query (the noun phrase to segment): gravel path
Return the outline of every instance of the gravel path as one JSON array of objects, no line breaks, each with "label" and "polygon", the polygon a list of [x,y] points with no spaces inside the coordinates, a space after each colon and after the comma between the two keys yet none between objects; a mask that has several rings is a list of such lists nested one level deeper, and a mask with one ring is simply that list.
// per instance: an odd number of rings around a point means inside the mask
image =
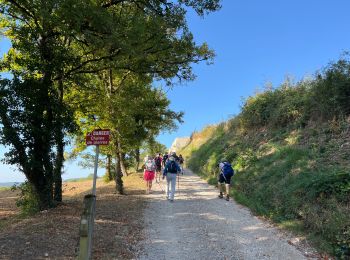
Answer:
[{"label": "gravel path", "polygon": [[165,190],[165,180],[159,185],[154,183],[153,192],[149,196],[148,207],[146,207],[144,214],[146,240],[141,242],[141,248],[145,248],[139,254],[138,259],[155,259],[159,260],[166,259],[279,259],[306,259],[301,252],[288,243],[288,239],[276,229],[269,224],[260,220],[252,215],[249,210],[232,201],[228,202],[217,198],[217,191],[191,172],[187,170],[180,180],[180,195],[177,191],[173,204],[166,200],[160,186]]}]

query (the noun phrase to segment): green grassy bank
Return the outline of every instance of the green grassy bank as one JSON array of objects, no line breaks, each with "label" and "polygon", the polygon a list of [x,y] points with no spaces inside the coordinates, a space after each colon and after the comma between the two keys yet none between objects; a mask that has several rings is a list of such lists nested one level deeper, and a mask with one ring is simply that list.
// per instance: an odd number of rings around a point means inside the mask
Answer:
[{"label": "green grassy bank", "polygon": [[256,214],[265,216],[285,227],[304,234],[320,249],[332,254],[340,259],[350,259],[350,95],[350,66],[348,61],[342,60],[326,68],[323,72],[316,75],[315,79],[292,84],[288,82],[276,89],[270,89],[247,99],[239,115],[221,124],[207,127],[200,132],[192,133],[191,143],[180,152],[186,157],[187,166],[207,179],[209,183],[215,183],[218,170],[217,165],[221,158],[225,158],[233,164],[236,171],[233,181],[232,195],[241,203],[252,209]]}]

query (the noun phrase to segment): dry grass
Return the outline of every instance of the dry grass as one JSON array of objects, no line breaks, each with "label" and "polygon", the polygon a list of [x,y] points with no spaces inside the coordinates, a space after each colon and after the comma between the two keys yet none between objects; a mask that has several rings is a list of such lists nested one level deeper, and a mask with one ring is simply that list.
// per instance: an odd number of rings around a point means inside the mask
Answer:
[{"label": "dry grass", "polygon": [[[88,181],[64,183],[64,202],[56,208],[45,211],[24,219],[19,217],[19,211],[15,205],[16,193],[9,191],[0,191],[0,220],[3,227],[0,231],[0,259],[75,259],[79,236],[79,229],[80,215],[82,211],[83,197],[91,191],[92,181]],[[142,236],[142,211],[144,204],[144,199],[138,195],[143,193],[144,185],[140,174],[132,174],[124,179],[127,196],[115,194],[114,182],[108,184],[98,181],[97,188],[96,220],[94,230],[94,244],[93,253],[94,259],[130,259],[134,257],[133,246]]]}]

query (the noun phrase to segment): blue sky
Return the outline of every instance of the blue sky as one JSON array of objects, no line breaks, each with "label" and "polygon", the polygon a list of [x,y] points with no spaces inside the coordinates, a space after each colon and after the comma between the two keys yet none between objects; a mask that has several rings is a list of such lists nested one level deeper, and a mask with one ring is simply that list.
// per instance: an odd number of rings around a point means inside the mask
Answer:
[{"label": "blue sky", "polygon": [[217,54],[214,65],[195,65],[194,70],[197,75],[197,80],[186,85],[174,88],[168,95],[172,102],[171,108],[177,111],[181,110],[185,112],[185,122],[177,131],[170,134],[166,133],[159,136],[158,140],[169,147],[176,136],[189,136],[193,131],[202,129],[205,125],[219,122],[239,113],[242,99],[254,94],[258,88],[270,81],[275,87],[282,82],[286,76],[291,75],[297,80],[312,74],[326,65],[331,61],[339,58],[343,51],[350,50],[350,35],[349,31],[350,17],[350,1],[344,0],[291,0],[287,1],[275,0],[225,0],[221,10],[202,19],[190,14],[188,21],[191,29],[198,43],[206,41]]},{"label": "blue sky", "polygon": [[[343,52],[350,49],[350,34],[349,30],[350,18],[350,1],[346,0],[267,0],[263,1],[255,0],[223,0],[223,8],[218,12],[211,14],[203,19],[198,17],[192,11],[188,15],[188,23],[197,43],[207,42],[217,55],[213,65],[208,66],[204,64],[194,65],[194,71],[197,76],[196,80],[174,88],[168,92],[168,97],[172,101],[171,106],[172,110],[185,112],[184,122],[174,133],[163,133],[157,139],[169,147],[175,138],[181,136],[188,136],[195,130],[200,130],[206,125],[220,122],[227,119],[231,116],[239,113],[242,99],[254,94],[257,89],[262,87],[270,81],[275,87],[282,82],[287,75],[292,76],[297,80],[310,75],[330,62],[338,59]],[[85,176],[93,170],[82,170],[73,163],[67,163],[63,179]],[[0,182],[23,180],[23,175],[10,172],[9,167],[5,166],[0,163]],[[0,45],[0,54],[9,47],[1,40]],[[105,170],[99,169],[100,174]],[[0,148],[0,159],[2,154]]]}]

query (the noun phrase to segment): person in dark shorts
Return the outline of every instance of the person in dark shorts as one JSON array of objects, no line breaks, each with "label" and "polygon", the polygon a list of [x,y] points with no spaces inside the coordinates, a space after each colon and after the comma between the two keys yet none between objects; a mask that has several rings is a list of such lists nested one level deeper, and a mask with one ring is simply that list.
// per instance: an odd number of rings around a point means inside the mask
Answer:
[{"label": "person in dark shorts", "polygon": [[178,158],[179,158],[179,163],[181,170],[181,171],[182,176],[184,172],[183,167],[184,160],[181,154],[180,154]]},{"label": "person in dark shorts", "polygon": [[160,182],[161,177],[162,165],[162,157],[160,153],[155,157],[154,162],[155,160],[156,170],[156,182]]},{"label": "person in dark shorts", "polygon": [[220,198],[224,198],[224,192],[226,196],[225,200],[229,201],[229,196],[231,179],[234,174],[234,171],[230,163],[225,159],[224,159],[218,164],[220,172],[218,178],[218,185],[220,193],[218,197]]}]

